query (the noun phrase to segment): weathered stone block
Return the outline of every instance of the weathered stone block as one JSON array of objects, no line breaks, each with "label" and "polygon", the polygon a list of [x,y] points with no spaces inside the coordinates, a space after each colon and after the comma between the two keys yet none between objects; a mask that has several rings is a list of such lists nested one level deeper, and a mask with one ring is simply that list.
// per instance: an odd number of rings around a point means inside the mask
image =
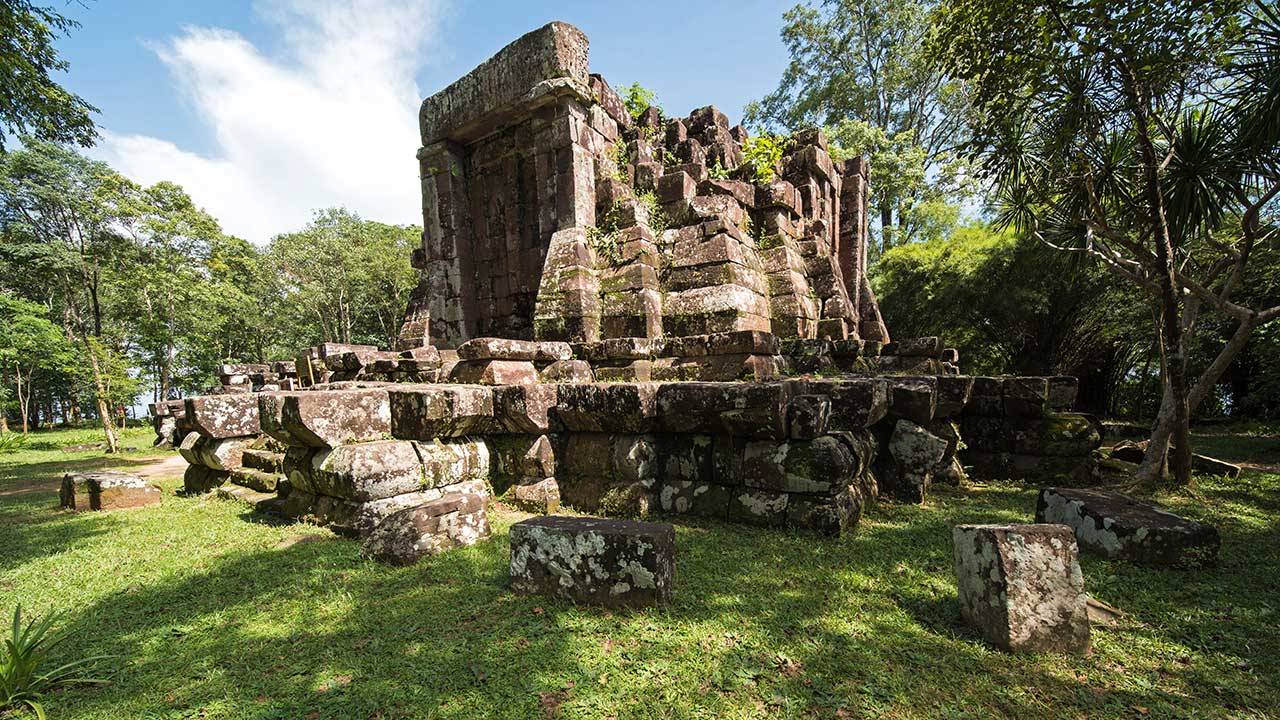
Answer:
[{"label": "weathered stone block", "polygon": [[730,519],[749,524],[771,527],[780,527],[785,524],[789,497],[788,493],[763,490],[754,490],[746,488],[734,488],[730,501],[728,515]]},{"label": "weathered stone block", "polygon": [[61,508],[79,512],[93,510],[114,510],[155,504],[162,501],[163,493],[159,488],[144,481],[138,476],[122,472],[106,471],[65,474],[59,491]]},{"label": "weathered stone block", "polygon": [[832,403],[828,395],[796,395],[789,400],[787,412],[788,437],[795,440],[812,439],[825,433],[830,420]]},{"label": "weathered stone block", "polygon": [[614,607],[645,607],[669,601],[675,586],[675,532],[671,525],[665,524],[594,518],[550,516],[523,521],[510,528],[511,559],[510,564],[511,588],[518,593],[548,595],[576,602]]},{"label": "weathered stone block", "polygon": [[412,441],[388,440],[344,445],[328,450],[322,450],[312,458],[312,468],[308,490],[322,494],[357,501],[371,501],[422,490],[426,485],[423,462]]},{"label": "weathered stone block", "polygon": [[762,438],[783,438],[787,436],[786,411],[793,389],[790,384],[778,382],[760,383],[690,382],[663,384],[657,390],[657,407],[662,429],[667,432],[682,433],[723,434]]},{"label": "weathered stone block", "polygon": [[784,441],[760,440],[747,443],[743,463],[744,484],[750,488],[795,493],[810,493],[832,495],[852,483],[861,468],[850,447],[835,436],[827,435],[810,440]]},{"label": "weathered stone block", "polygon": [[263,431],[285,444],[318,447],[333,447],[344,443],[365,441],[384,438],[390,433],[390,403],[387,391],[380,389],[353,389],[349,390],[315,390],[286,393],[262,393],[258,399]]},{"label": "weathered stone block", "polygon": [[1212,526],[1188,520],[1153,506],[1114,492],[1063,488],[1044,488],[1037,497],[1036,521],[1040,523],[1060,523],[1071,527],[1080,546],[1109,559],[1130,561],[1150,567],[1192,568],[1216,565],[1221,542],[1218,530]]},{"label": "weathered stone block", "polygon": [[201,494],[221,485],[229,479],[228,472],[216,470],[200,465],[189,465],[184,473],[184,494]]},{"label": "weathered stone block", "polygon": [[388,387],[391,420],[390,427],[392,436],[402,439],[429,439],[439,437],[454,437],[491,431],[495,427],[494,390],[490,386],[445,384],[441,385],[401,385]]},{"label": "weathered stone block", "polygon": [[508,497],[515,506],[523,511],[548,515],[555,514],[560,507],[561,497],[558,483],[555,478],[548,477],[538,480],[515,485],[509,490]]},{"label": "weathered stone block", "polygon": [[890,400],[889,414],[893,417],[905,419],[918,424],[924,424],[933,419],[936,410],[937,378],[892,378],[888,380]]},{"label": "weathered stone block", "polygon": [[954,417],[959,416],[964,410],[969,401],[974,385],[974,378],[969,376],[949,375],[943,375],[936,378],[937,391],[936,404],[934,416],[939,418]]},{"label": "weathered stone block", "polygon": [[1009,416],[1022,417],[1040,417],[1047,411],[1048,387],[1047,377],[1009,377],[1004,379],[1002,386],[1002,396],[1004,413]]},{"label": "weathered stone block", "polygon": [[932,481],[933,473],[945,457],[948,445],[947,440],[934,435],[919,425],[907,420],[898,420],[888,443],[888,454],[882,479],[885,489],[895,497],[906,502],[922,502]]},{"label": "weathered stone block", "polygon": [[519,385],[537,383],[539,378],[537,370],[532,362],[523,360],[461,360],[453,368],[449,376],[451,382],[470,384],[495,385]]},{"label": "weathered stone block", "polygon": [[194,429],[211,438],[223,438],[256,435],[260,430],[257,395],[252,394],[226,394],[199,396],[186,399],[186,417]]},{"label": "weathered stone block", "polygon": [[551,415],[571,431],[642,433],[654,430],[657,422],[657,397],[658,385],[651,383],[593,383],[559,386],[558,405],[551,411]]},{"label": "weathered stone block", "polygon": [[455,547],[471,545],[491,534],[482,496],[471,494],[450,494],[429,502],[393,513],[380,521],[365,540],[362,547],[363,553],[380,561],[395,565],[411,565],[427,555],[435,555]]},{"label": "weathered stone block", "polygon": [[553,422],[549,412],[558,404],[559,391],[557,386],[541,384],[526,384],[496,387],[493,392],[495,430],[513,433],[532,434],[544,433],[553,428]]},{"label": "weathered stone block", "polygon": [[796,381],[806,394],[821,394],[830,397],[832,406],[828,427],[832,430],[856,430],[868,427],[881,420],[889,411],[888,386],[885,380],[876,378],[854,379],[824,379]]},{"label": "weathered stone block", "polygon": [[553,383],[576,384],[593,382],[594,378],[590,364],[582,360],[566,360],[555,362],[542,369],[538,375],[542,383]]},{"label": "weathered stone block", "polygon": [[547,363],[572,359],[572,352],[568,343],[548,341],[533,341],[497,338],[475,338],[464,343],[457,348],[458,357],[463,360],[520,360]]},{"label": "weathered stone block", "polygon": [[1090,650],[1090,627],[1075,537],[1066,525],[961,525],[953,529],[954,558],[962,617],[982,633],[984,639],[1001,649],[1012,652],[1061,652],[1083,654]]},{"label": "weathered stone block", "polygon": [[700,481],[668,478],[663,480],[657,492],[658,506],[661,511],[669,513],[686,514],[704,517],[727,518],[728,508],[733,490],[725,485]]}]

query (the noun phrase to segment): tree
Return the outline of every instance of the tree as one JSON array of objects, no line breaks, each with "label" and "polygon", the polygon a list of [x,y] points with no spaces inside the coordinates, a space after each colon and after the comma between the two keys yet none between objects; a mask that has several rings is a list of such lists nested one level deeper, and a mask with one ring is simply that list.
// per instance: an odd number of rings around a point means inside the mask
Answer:
[{"label": "tree", "polygon": [[281,282],[282,307],[293,324],[310,323],[314,329],[307,338],[312,342],[368,343],[388,346],[394,344],[408,296],[419,280],[410,263],[411,250],[419,241],[421,229],[413,226],[395,226],[364,220],[344,209],[328,209],[317,213],[315,219],[300,232],[278,235],[272,241],[268,254]]},{"label": "tree", "polygon": [[60,328],[47,318],[48,308],[0,292],[0,371],[12,378],[24,435],[28,434],[31,409],[32,390],[37,373],[42,370],[56,368],[67,359],[66,342]]},{"label": "tree", "polygon": [[75,340],[83,353],[109,452],[117,452],[116,433],[111,419],[109,384],[103,340],[104,301],[102,292],[104,276],[122,255],[121,246],[127,242],[117,232],[128,214],[123,210],[137,187],[100,162],[92,161],[58,144],[27,138],[23,150],[6,154],[0,160],[0,248],[11,262],[33,278],[42,294],[41,300],[62,314],[61,323],[67,336]]},{"label": "tree", "polygon": [[[1171,471],[1177,483],[1190,484],[1189,419],[1256,328],[1280,316],[1280,306],[1250,307],[1236,301],[1256,255],[1264,253],[1276,234],[1276,196],[1280,189],[1280,18],[1273,3],[1260,4],[1244,15],[1236,0],[1110,3],[1099,0],[946,0],[938,10],[929,50],[939,69],[972,84],[969,151],[995,189],[1002,224],[1017,227],[1051,247],[1092,257],[1157,300],[1164,394],[1138,481],[1154,484]],[[1205,310],[1220,313],[1236,325],[1230,338],[1190,384],[1189,347]]]},{"label": "tree", "polygon": [[97,109],[75,94],[71,93],[51,79],[50,72],[67,70],[68,64],[52,45],[55,37],[78,27],[77,23],[50,9],[26,0],[0,0],[0,131],[0,153],[5,149],[5,129],[11,134],[28,134],[38,139],[90,146],[98,136],[91,116]]},{"label": "tree", "polygon": [[964,88],[929,63],[922,52],[928,31],[931,2],[924,0],[824,0],[819,6],[799,4],[785,13],[782,35],[791,59],[776,90],[746,107],[746,121],[770,129],[796,130],[816,126],[827,127],[832,137],[848,151],[871,156],[873,205],[878,209],[881,249],[916,238],[924,226],[916,220],[917,212],[936,213],[938,200],[953,200],[963,189],[955,182],[964,176],[950,170],[963,125]]}]

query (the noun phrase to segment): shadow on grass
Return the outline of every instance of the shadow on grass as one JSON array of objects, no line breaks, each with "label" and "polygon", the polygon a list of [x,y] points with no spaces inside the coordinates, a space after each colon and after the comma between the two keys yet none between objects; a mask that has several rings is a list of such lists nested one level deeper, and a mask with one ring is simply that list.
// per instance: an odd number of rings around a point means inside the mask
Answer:
[{"label": "shadow on grass", "polygon": [[[194,563],[172,578],[102,598],[77,612],[71,627],[76,653],[113,653],[130,659],[110,686],[63,694],[69,716],[168,716],[176,709],[245,718],[484,717],[571,717],[795,716],[832,717],[841,707],[856,715],[1038,716],[1132,715],[1136,706],[1161,716],[1205,714],[1179,705],[1201,692],[1213,708],[1266,711],[1278,693],[1275,618],[1265,612],[1277,588],[1277,527],[1224,527],[1224,567],[1199,573],[1160,572],[1086,560],[1088,590],[1132,615],[1131,626],[1097,632],[1094,658],[1006,656],[985,647],[960,622],[952,571],[950,528],[962,522],[1029,521],[1035,497],[1031,489],[993,485],[942,491],[925,507],[883,504],[872,511],[857,534],[834,541],[713,521],[679,518],[678,590],[673,605],[659,610],[616,614],[507,592],[508,517],[499,517],[491,540],[398,570],[359,558],[358,543],[337,538],[226,554]],[[1124,667],[1147,661],[1133,647],[1193,656],[1185,665]]]}]

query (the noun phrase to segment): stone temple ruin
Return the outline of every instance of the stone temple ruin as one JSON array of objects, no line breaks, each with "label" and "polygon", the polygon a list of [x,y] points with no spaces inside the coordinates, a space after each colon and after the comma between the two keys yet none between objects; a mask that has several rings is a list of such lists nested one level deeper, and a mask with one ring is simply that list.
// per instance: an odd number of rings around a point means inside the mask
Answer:
[{"label": "stone temple ruin", "polygon": [[1093,482],[1100,434],[1088,417],[1070,412],[1077,386],[1071,377],[966,377],[956,352],[936,338],[890,339],[866,275],[868,164],[861,159],[834,161],[820,130],[794,134],[777,164],[763,173],[745,163],[746,131],[712,106],[670,119],[651,106],[636,121],[604,79],[588,70],[587,37],[567,24],[553,23],[522,37],[422,105],[420,162],[425,233],[413,263],[422,272],[394,349],[326,343],[272,365],[226,365],[219,392],[154,405],[156,431],[189,461],[185,487],[195,493],[215,488],[292,517],[307,517],[351,535],[405,538],[385,526],[399,521],[435,537],[404,552],[435,552],[486,534],[482,503],[456,498],[497,494],[526,509],[554,513],[560,503],[601,516],[688,514],[835,536],[855,528],[863,508],[880,494],[919,503],[935,482],[962,484],[967,470],[982,478],[1034,478],[1067,487]]}]

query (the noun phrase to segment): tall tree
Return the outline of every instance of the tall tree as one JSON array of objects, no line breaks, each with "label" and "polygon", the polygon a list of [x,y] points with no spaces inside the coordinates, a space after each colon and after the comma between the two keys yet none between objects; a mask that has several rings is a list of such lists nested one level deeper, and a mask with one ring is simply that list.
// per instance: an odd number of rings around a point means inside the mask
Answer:
[{"label": "tall tree", "polygon": [[[1148,293],[1157,304],[1164,394],[1138,480],[1153,484],[1166,476],[1166,459],[1177,483],[1190,483],[1189,419],[1256,328],[1280,316],[1280,306],[1250,307],[1237,302],[1252,260],[1275,238],[1280,171],[1280,19],[1273,2],[1259,4],[1243,14],[1238,0],[1177,0],[1119,3],[1096,0],[946,0],[939,9],[929,47],[940,69],[972,84],[975,111],[969,114],[972,139],[969,148],[996,189],[1003,223],[1017,226],[1053,248],[1086,254]],[[1219,312],[1236,324],[1234,333],[1192,384],[1188,350],[1203,311]]]},{"label": "tall tree", "polygon": [[28,434],[31,415],[31,402],[37,373],[43,370],[56,370],[67,361],[66,341],[59,327],[47,318],[48,309],[35,303],[0,293],[0,374],[10,377],[14,385],[23,434]]},{"label": "tall tree", "polygon": [[38,277],[43,301],[60,312],[67,335],[78,343],[93,384],[95,401],[110,453],[118,451],[111,411],[109,357],[104,351],[103,277],[120,256],[123,239],[118,234],[127,199],[137,188],[103,163],[90,160],[58,144],[24,138],[25,149],[0,157],[0,247],[13,266],[21,267],[28,275]]},{"label": "tall tree", "polygon": [[412,226],[395,226],[364,220],[344,209],[329,209],[318,212],[312,222],[300,232],[282,234],[273,238],[269,252],[282,283],[283,304],[296,323],[309,321],[316,330],[311,341],[352,342],[391,345],[398,334],[400,320],[409,295],[418,279],[409,261],[412,248],[416,246],[422,230]]},{"label": "tall tree", "polygon": [[90,146],[97,136],[91,115],[98,110],[81,98],[68,91],[50,77],[51,73],[67,70],[68,64],[53,46],[54,39],[78,27],[78,23],[47,7],[25,0],[0,0],[0,152],[5,149],[5,134],[28,134],[39,139]]},{"label": "tall tree", "polygon": [[928,225],[919,223],[918,213],[936,213],[938,201],[952,199],[958,176],[947,171],[963,127],[963,88],[927,61],[922,52],[929,29],[929,14],[932,3],[926,0],[825,0],[817,5],[800,4],[785,12],[782,37],[791,59],[776,90],[746,108],[746,121],[774,129],[794,130],[823,125],[846,150],[871,156],[873,202],[878,211],[880,244],[886,248],[917,236]]}]

